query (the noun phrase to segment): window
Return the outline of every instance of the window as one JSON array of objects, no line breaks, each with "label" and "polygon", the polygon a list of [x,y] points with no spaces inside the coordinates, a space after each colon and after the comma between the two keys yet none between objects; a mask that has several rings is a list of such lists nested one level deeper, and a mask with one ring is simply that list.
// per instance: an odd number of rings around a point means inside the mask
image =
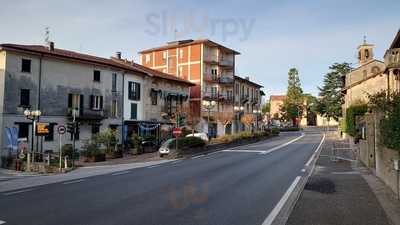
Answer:
[{"label": "window", "polygon": [[158,101],[158,93],[155,91],[151,91],[150,96],[151,94],[151,99],[152,105],[157,105]]},{"label": "window", "polygon": [[367,49],[365,49],[365,59],[369,59],[370,54],[369,56],[369,50]]},{"label": "window", "polygon": [[134,82],[129,82],[128,85],[128,99],[131,100],[140,101],[140,83]]},{"label": "window", "polygon": [[131,114],[131,119],[137,120],[137,104],[135,103],[131,103],[131,111],[130,116]]},{"label": "window", "polygon": [[45,141],[54,141],[54,128],[55,124],[54,123],[50,123],[49,126],[49,134],[45,136]]},{"label": "window", "polygon": [[28,140],[29,136],[29,128],[30,124],[28,123],[19,123],[18,126],[19,127],[18,132],[18,138],[27,138]]},{"label": "window", "polygon": [[71,109],[76,109],[80,111],[81,114],[83,112],[84,104],[83,106],[84,101],[84,97],[83,95],[75,94],[69,94],[68,97],[68,108]]},{"label": "window", "polygon": [[235,94],[238,95],[239,95],[239,88],[240,90],[239,84],[235,84]]},{"label": "window", "polygon": [[112,75],[112,92],[116,92],[117,90],[117,75],[118,74],[114,73]]},{"label": "window", "polygon": [[233,94],[232,90],[228,90],[227,93],[227,98],[228,100],[232,100],[233,98]]},{"label": "window", "polygon": [[147,63],[151,62],[150,61],[150,54],[146,54],[145,57],[146,64]]},{"label": "window", "polygon": [[167,57],[167,51],[164,51],[162,57],[164,61]]},{"label": "window", "polygon": [[217,97],[217,87],[216,86],[212,86],[211,89],[211,97]]},{"label": "window", "polygon": [[99,110],[103,109],[103,96],[98,96],[92,95],[90,96],[91,102],[91,109],[94,110]]},{"label": "window", "polygon": [[93,75],[93,81],[98,82],[100,82],[101,78],[101,74],[100,71],[96,70],[94,70]]},{"label": "window", "polygon": [[163,68],[162,72],[165,73],[167,73],[167,69],[165,68]]},{"label": "window", "polygon": [[181,65],[179,68],[178,77],[181,77],[183,73],[183,68]]},{"label": "window", "polygon": [[30,105],[30,90],[28,89],[21,89],[20,92],[20,106],[25,107],[29,107]]},{"label": "window", "polygon": [[22,59],[21,72],[27,73],[31,73],[31,60],[27,59]]},{"label": "window", "polygon": [[117,100],[113,100],[112,102],[111,111],[111,117],[118,117],[118,111],[117,104]]}]

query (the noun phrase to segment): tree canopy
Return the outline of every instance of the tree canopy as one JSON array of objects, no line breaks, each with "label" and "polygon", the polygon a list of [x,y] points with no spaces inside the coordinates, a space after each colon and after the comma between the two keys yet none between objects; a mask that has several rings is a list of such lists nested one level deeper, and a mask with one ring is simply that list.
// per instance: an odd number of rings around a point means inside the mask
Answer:
[{"label": "tree canopy", "polygon": [[286,98],[281,108],[282,114],[283,119],[287,121],[292,121],[294,125],[297,125],[296,118],[299,118],[302,114],[302,108],[304,100],[303,95],[303,89],[302,91],[298,70],[295,68],[291,68],[288,73],[288,86]]}]

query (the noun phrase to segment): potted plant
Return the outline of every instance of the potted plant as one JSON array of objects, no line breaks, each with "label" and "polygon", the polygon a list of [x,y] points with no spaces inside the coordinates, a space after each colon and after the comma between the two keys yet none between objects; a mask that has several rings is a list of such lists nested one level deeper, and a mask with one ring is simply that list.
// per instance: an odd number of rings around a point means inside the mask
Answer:
[{"label": "potted plant", "polygon": [[84,161],[87,162],[98,162],[105,161],[106,159],[106,154],[100,149],[100,145],[96,138],[93,138],[89,140],[85,140],[83,148],[85,150],[81,152],[84,157]]},{"label": "potted plant", "polygon": [[136,134],[132,134],[132,135],[129,139],[129,145],[131,149],[131,153],[135,155],[143,153],[142,152],[142,138]]},{"label": "potted plant", "polygon": [[104,146],[105,146],[105,151],[110,158],[120,158],[123,156],[122,151],[122,150],[117,147],[118,143],[118,131],[114,129],[108,129],[96,135],[96,138],[98,142]]}]

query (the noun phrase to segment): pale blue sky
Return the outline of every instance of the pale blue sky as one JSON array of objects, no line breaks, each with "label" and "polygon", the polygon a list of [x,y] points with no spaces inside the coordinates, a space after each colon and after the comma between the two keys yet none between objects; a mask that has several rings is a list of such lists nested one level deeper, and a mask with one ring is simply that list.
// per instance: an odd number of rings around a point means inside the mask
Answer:
[{"label": "pale blue sky", "polygon": [[[367,41],[376,45],[375,57],[381,59],[400,26],[400,0],[364,1],[333,0],[329,1],[318,0],[242,1],[190,1],[186,0],[168,1],[163,0],[145,1],[103,1],[95,0],[91,1],[15,0],[1,0],[0,43],[40,44],[44,43],[44,31],[46,26],[50,27],[50,38],[58,47],[106,57],[113,55],[115,51],[122,51],[123,57],[138,60],[137,52],[144,49],[159,46],[176,38],[208,38],[243,53],[237,57],[236,74],[243,76],[250,76],[251,79],[264,85],[267,94],[285,94],[287,83],[287,72],[291,66],[299,69],[303,90],[317,95],[317,88],[331,63],[344,61],[356,63],[356,48],[367,34]],[[178,32],[173,32],[174,26]]]}]

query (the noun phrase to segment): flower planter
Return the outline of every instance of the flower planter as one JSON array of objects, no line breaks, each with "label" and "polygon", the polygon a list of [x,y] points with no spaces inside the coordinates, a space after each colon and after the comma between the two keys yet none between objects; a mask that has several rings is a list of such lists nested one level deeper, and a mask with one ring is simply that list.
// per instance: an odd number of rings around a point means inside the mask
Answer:
[{"label": "flower planter", "polygon": [[106,154],[96,154],[98,155],[90,156],[85,156],[84,161],[85,162],[101,162],[106,161]]}]

